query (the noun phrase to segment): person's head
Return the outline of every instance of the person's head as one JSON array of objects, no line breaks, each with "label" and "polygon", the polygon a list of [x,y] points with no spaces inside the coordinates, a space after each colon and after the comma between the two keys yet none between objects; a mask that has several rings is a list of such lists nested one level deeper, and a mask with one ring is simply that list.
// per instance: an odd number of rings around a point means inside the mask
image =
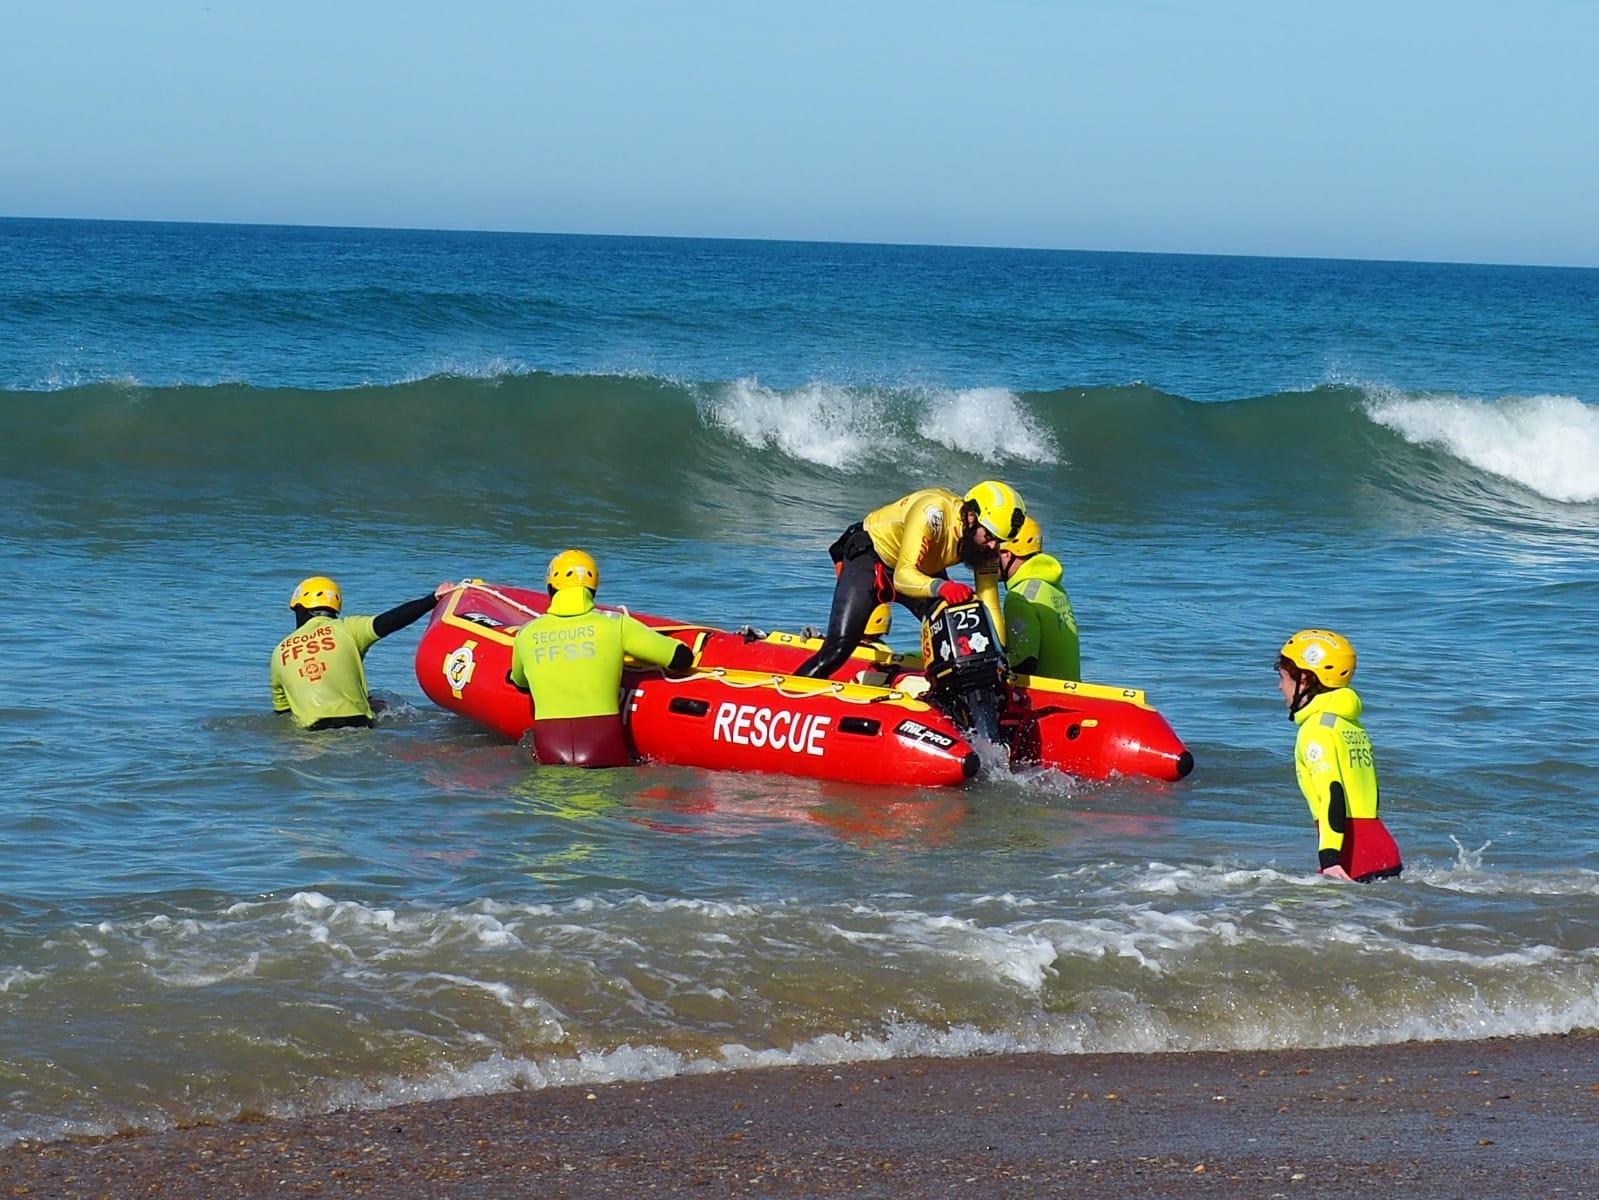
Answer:
[{"label": "person's head", "polygon": [[336,581],[324,576],[314,576],[302,580],[296,587],[290,598],[289,607],[295,616],[297,627],[316,617],[323,616],[337,616],[342,608],[342,596]]},{"label": "person's head", "polygon": [[1000,543],[998,555],[1002,577],[1009,580],[1026,561],[1042,551],[1042,537],[1040,524],[1033,518],[1029,516],[1024,518],[1016,536]]},{"label": "person's head", "polygon": [[1016,537],[1026,516],[1025,504],[1019,495],[1005,483],[990,480],[978,483],[965,494],[961,510],[963,527],[960,544],[960,558],[969,564],[992,562],[998,555],[1001,543]]},{"label": "person's head", "polygon": [[1306,629],[1293,634],[1281,648],[1276,664],[1280,689],[1291,717],[1317,694],[1348,685],[1356,668],[1356,653],[1349,641],[1337,633],[1321,629]]},{"label": "person's head", "polygon": [[592,593],[597,593],[599,582],[599,573],[594,559],[584,551],[569,548],[556,555],[549,563],[546,579],[548,593],[553,595],[557,592],[571,588],[586,588]]}]

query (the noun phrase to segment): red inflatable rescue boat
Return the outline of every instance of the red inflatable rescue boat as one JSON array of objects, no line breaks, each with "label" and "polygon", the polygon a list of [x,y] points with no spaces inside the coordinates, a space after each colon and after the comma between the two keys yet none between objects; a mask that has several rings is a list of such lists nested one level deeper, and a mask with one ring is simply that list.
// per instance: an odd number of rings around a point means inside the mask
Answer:
[{"label": "red inflatable rescue boat", "polygon": [[[790,675],[821,643],[787,633],[732,632],[635,613],[633,617],[690,646],[696,653],[696,671],[674,679],[653,668],[625,674],[622,711],[635,752],[647,760],[713,769],[776,773],[861,783],[956,786],[977,772],[978,758],[962,726],[937,704],[920,656],[897,654],[877,643],[864,644],[829,681]],[[1193,757],[1140,691],[1010,675],[998,723],[1014,763],[1046,765],[1093,780],[1116,773],[1176,781],[1192,770]],[[544,611],[549,597],[539,591],[470,582],[457,589],[435,611],[418,647],[415,672],[430,700],[516,740],[533,722],[530,700],[506,680],[515,632],[522,622]]]}]

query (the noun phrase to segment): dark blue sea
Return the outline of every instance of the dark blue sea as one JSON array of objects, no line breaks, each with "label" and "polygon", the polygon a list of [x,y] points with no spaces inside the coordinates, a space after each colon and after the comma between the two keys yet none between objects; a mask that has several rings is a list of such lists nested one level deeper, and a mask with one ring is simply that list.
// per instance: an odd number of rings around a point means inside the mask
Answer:
[{"label": "dark blue sea", "polygon": [[[1599,271],[923,247],[0,220],[0,634],[7,660],[0,724],[0,1142],[577,1082],[911,1055],[1312,1046],[1560,1031],[1599,1026],[1599,833],[1591,654],[1599,628]],[[462,575],[536,587],[552,552],[577,544],[600,559],[606,601],[703,622],[792,627],[825,619],[832,585],[826,545],[863,512],[926,483],[963,488],[986,476],[1014,483],[1065,566],[1090,681],[1143,688],[1195,752],[1197,770],[1179,785],[997,772],[959,793],[857,787],[656,767],[598,774],[534,768],[525,751],[427,703],[415,680],[416,626],[372,649],[368,674],[386,708],[375,730],[304,735],[268,712],[267,665],[299,577],[332,574],[355,612],[377,612]],[[1321,880],[1271,663],[1286,634],[1328,625],[1354,640],[1387,819],[1409,863],[1401,880],[1356,888]]]}]

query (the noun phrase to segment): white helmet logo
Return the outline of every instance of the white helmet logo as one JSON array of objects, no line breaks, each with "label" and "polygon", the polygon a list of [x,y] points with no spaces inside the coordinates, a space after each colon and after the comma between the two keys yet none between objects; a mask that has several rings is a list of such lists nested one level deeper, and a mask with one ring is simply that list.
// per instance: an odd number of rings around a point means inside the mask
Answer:
[{"label": "white helmet logo", "polygon": [[1325,647],[1319,644],[1311,644],[1303,651],[1303,661],[1305,665],[1313,667],[1320,664],[1325,659],[1327,652]]}]

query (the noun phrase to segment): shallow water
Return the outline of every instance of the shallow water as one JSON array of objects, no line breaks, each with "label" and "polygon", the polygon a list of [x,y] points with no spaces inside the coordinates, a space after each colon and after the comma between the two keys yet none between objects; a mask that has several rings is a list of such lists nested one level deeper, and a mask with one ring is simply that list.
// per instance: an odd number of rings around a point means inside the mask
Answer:
[{"label": "shallow water", "polygon": [[[0,708],[0,1140],[574,1081],[912,1053],[1291,1046],[1567,1030],[1598,1025],[1596,747],[1584,684],[1599,595],[1599,272],[846,246],[0,221],[0,550],[16,598],[0,620],[13,687]],[[525,585],[569,542],[600,558],[607,600],[692,619],[794,626],[824,618],[831,584],[824,548],[848,520],[926,480],[961,485],[990,474],[1016,482],[1065,565],[1092,680],[1144,688],[1196,752],[1196,774],[1176,786],[1022,773],[946,794],[649,768],[600,774],[534,770],[523,752],[426,703],[411,671],[416,628],[374,648],[368,671],[387,708],[376,731],[305,736],[266,713],[266,654],[288,626],[286,592],[305,573],[333,573],[354,611],[377,611],[465,573]],[[1321,883],[1270,662],[1287,632],[1317,623],[1353,637],[1389,822],[1410,864],[1403,880],[1356,889]]]}]

